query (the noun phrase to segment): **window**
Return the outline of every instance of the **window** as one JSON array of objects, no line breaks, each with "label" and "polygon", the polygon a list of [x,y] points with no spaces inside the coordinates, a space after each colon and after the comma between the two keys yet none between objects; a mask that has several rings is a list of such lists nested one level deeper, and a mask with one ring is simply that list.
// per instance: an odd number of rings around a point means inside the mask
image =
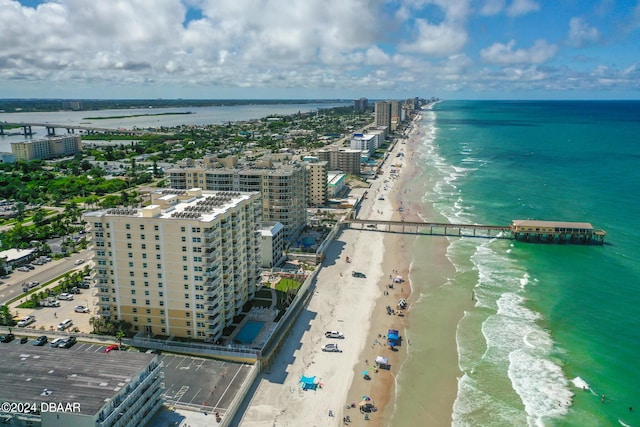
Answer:
[{"label": "window", "polygon": [[137,307],[133,307],[132,310],[133,313],[137,313]]},{"label": "window", "polygon": [[182,236],[181,239],[182,242],[186,242],[186,237],[184,236]]},{"label": "window", "polygon": [[143,263],[142,264],[143,268],[146,269],[147,267],[147,263],[145,262]]},{"label": "window", "polygon": [[143,253],[142,256],[143,259],[147,259],[147,254],[145,253]]},{"label": "window", "polygon": [[160,240],[160,236],[159,235],[155,235],[155,240],[158,241]]},{"label": "window", "polygon": [[143,291],[145,292],[145,296],[149,296],[149,291],[147,290]]},{"label": "window", "polygon": [[149,282],[147,281],[145,281],[144,284],[145,287],[148,287],[149,286]]},{"label": "window", "polygon": [[[161,324],[165,324],[165,319],[162,319],[160,320]],[[164,332],[164,327],[163,330]]]},{"label": "window", "polygon": [[192,227],[192,232],[200,233],[201,229],[199,227],[195,228],[197,227]]},{"label": "window", "polygon": [[186,230],[184,226],[182,227],[181,228],[181,232],[183,232],[183,234]]},{"label": "window", "polygon": [[133,256],[133,255],[130,251],[128,254],[129,259],[130,258],[134,257]]},{"label": "window", "polygon": [[146,244],[141,244],[141,248],[142,250],[146,250]]},{"label": "window", "polygon": [[163,287],[163,283],[162,282],[158,282],[158,287],[161,288]]},{"label": "window", "polygon": [[191,322],[189,321],[187,321],[186,324],[187,327],[190,327],[191,326]]},{"label": "window", "polygon": [[126,236],[127,239],[131,239],[131,234],[129,233],[127,233]]},{"label": "window", "polygon": [[126,224],[125,227],[128,231],[131,227],[130,224]]},{"label": "window", "polygon": [[185,263],[187,260],[187,256],[186,255],[182,257],[182,259]]},{"label": "window", "polygon": [[136,294],[136,290],[135,289],[131,289],[131,294],[134,295]]},{"label": "window", "polygon": [[188,266],[187,265],[183,265],[183,269],[184,271],[188,271]]},{"label": "window", "polygon": [[185,281],[189,280],[189,276],[188,275],[184,275],[183,278]]},{"label": "window", "polygon": [[162,269],[162,264],[157,264],[156,267],[158,269]]},{"label": "window", "polygon": [[133,319],[134,322],[138,322],[138,317],[136,316],[134,316]]},{"label": "window", "polygon": [[159,303],[160,306],[164,306],[164,301],[161,300]]},{"label": "window", "polygon": [[134,271],[130,271],[129,273],[130,277],[134,277],[135,275]]},{"label": "window", "polygon": [[143,277],[146,278],[148,277],[148,273],[146,272],[147,271],[143,272]]},{"label": "window", "polygon": [[146,309],[146,314],[151,314],[151,309],[147,308],[149,309]]},{"label": "window", "polygon": [[182,246],[182,251],[184,252],[188,251],[187,250],[186,246]]},{"label": "window", "polygon": [[155,245],[155,250],[159,251],[160,249],[160,245]]},{"label": "window", "polygon": [[145,304],[148,305],[150,305],[150,300],[145,300]]},{"label": "window", "polygon": [[137,300],[134,298],[132,298],[132,304],[137,304]]},{"label": "window", "polygon": [[161,290],[159,293],[159,297],[163,297],[163,293]]},{"label": "window", "polygon": [[154,231],[158,231],[159,230],[159,226],[158,225],[154,225]]},{"label": "window", "polygon": [[187,293],[184,294],[185,298],[185,299],[189,299],[189,294]]},{"label": "window", "polygon": [[133,268],[134,267],[134,263],[132,262],[130,262],[128,263],[130,268]]},{"label": "window", "polygon": [[162,273],[157,273],[157,277],[160,278],[162,278]]},{"label": "window", "polygon": [[[185,316],[188,317],[190,317],[191,312],[190,314],[190,312],[185,312]],[[191,323],[189,322],[188,322],[189,324]]]},{"label": "window", "polygon": [[199,237],[194,237],[193,239],[192,237],[192,242],[195,243],[199,243],[201,242],[201,238]]},{"label": "window", "polygon": [[131,280],[130,283],[131,286],[135,286],[135,280]]},{"label": "window", "polygon": [[[190,304],[189,303],[185,303],[185,308],[190,308]],[[188,312],[187,315],[189,314]]]},{"label": "window", "polygon": [[141,234],[140,237],[141,240],[145,240],[145,235],[143,234]]},{"label": "window", "polygon": [[131,243],[127,243],[127,248],[130,249],[132,248],[132,244]]},{"label": "window", "polygon": [[160,310],[160,315],[165,315],[165,311],[164,310]]},{"label": "window", "polygon": [[160,254],[156,254],[156,259],[158,260],[162,259],[161,258]]},{"label": "window", "polygon": [[151,318],[147,318],[147,323],[151,323]]}]

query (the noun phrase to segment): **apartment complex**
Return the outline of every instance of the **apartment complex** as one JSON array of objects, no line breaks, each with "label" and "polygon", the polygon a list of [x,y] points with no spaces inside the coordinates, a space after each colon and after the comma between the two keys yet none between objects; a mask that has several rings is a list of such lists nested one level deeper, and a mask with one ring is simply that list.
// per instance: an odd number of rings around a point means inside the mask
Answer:
[{"label": "apartment complex", "polygon": [[268,222],[279,222],[283,224],[285,229],[285,238],[289,240],[294,239],[306,225],[306,207],[307,203],[306,172],[305,165],[301,163],[277,164],[277,167],[211,168],[196,167],[167,169],[166,175],[171,187],[175,189],[186,189],[194,187],[198,187],[208,191],[226,191],[257,192],[261,194],[262,212],[262,220]]},{"label": "apartment complex", "polygon": [[277,223],[263,223],[260,228],[261,238],[261,256],[262,262],[261,264],[263,268],[271,268],[285,261],[286,257],[284,250],[284,228],[281,223],[275,222]]},{"label": "apartment complex", "polygon": [[354,100],[354,108],[356,112],[363,112],[367,110],[368,106],[368,99],[366,98],[362,98]]},{"label": "apartment complex", "polygon": [[65,135],[67,136],[51,137],[39,140],[18,142],[12,142],[11,145],[12,152],[17,160],[21,160],[48,159],[59,156],[64,156],[73,155],[82,151],[81,137],[78,135]]},{"label": "apartment complex", "polygon": [[323,161],[327,161],[329,170],[339,170],[345,173],[355,175],[360,175],[361,171],[361,161],[362,153],[360,150],[348,149],[340,147],[336,145],[330,145],[326,147],[315,151],[319,159]]},{"label": "apartment complex", "polygon": [[[74,351],[66,359],[57,351],[48,347],[3,345],[2,354],[3,364],[12,368],[0,370],[0,401],[4,403],[0,411],[0,419],[3,425],[57,427],[134,427],[146,425],[162,405],[163,379],[162,364],[156,355],[136,352],[114,351],[107,355],[84,351]],[[5,411],[11,407],[8,402],[18,403],[19,410]]]},{"label": "apartment complex", "polygon": [[111,209],[87,213],[82,217],[88,224],[89,236],[93,244],[99,314],[108,319],[126,321],[132,323],[134,332],[197,339],[213,342],[222,336],[223,328],[230,325],[234,316],[239,314],[244,304],[253,296],[260,281],[260,235],[257,228],[261,220],[260,196],[256,193],[224,192],[210,192],[195,188],[188,190],[162,190],[153,195],[153,205],[140,209]]}]

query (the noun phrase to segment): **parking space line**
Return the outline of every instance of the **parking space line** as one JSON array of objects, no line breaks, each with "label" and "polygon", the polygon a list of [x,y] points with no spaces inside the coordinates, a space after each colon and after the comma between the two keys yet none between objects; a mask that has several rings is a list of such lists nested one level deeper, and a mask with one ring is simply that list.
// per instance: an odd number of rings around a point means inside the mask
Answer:
[{"label": "parking space line", "polygon": [[195,393],[193,397],[189,402],[191,405],[195,399],[202,389],[200,387],[196,393]]}]

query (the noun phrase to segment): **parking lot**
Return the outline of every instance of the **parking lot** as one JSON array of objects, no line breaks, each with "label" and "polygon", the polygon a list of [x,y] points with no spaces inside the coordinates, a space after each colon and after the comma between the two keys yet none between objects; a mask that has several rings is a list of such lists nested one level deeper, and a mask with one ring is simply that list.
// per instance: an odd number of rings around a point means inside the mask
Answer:
[{"label": "parking lot", "polygon": [[[192,356],[163,353],[158,356],[164,365],[165,389],[163,396],[167,404],[190,409],[199,412],[205,412],[212,414],[219,412],[221,416],[225,415],[232,401],[255,367],[253,365],[202,358]],[[97,353],[104,353],[110,343],[95,343],[79,341],[69,349],[57,348],[50,348],[50,342],[58,336],[49,334],[49,341],[42,347],[60,353],[75,351],[81,351]],[[8,343],[0,343],[0,349],[4,346],[23,346],[27,348],[32,345],[36,337],[32,335],[24,345],[20,343],[20,329],[15,329],[16,339]],[[139,351],[132,347],[129,351]],[[41,335],[48,335],[44,331]]]}]

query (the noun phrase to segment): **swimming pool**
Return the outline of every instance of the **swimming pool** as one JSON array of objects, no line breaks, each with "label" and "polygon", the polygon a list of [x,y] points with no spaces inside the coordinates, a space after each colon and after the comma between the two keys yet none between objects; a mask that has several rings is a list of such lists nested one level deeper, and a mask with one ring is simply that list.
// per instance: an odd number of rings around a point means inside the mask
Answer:
[{"label": "swimming pool", "polygon": [[266,322],[258,321],[248,320],[241,329],[234,339],[244,344],[249,344],[253,342],[264,326]]}]

